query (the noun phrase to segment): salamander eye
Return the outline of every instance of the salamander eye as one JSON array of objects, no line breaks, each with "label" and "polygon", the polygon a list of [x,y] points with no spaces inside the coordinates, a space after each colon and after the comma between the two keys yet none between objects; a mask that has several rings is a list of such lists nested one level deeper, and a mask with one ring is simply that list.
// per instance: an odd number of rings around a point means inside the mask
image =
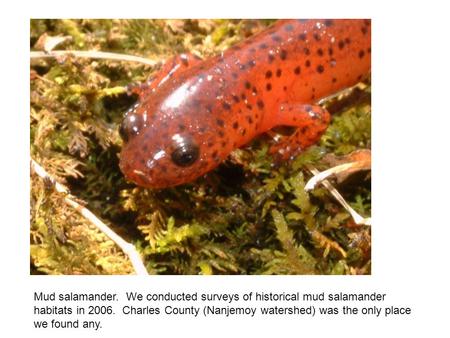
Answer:
[{"label": "salamander eye", "polygon": [[179,134],[175,134],[172,138],[175,144],[175,149],[171,155],[172,162],[178,166],[182,167],[186,167],[190,166],[198,160],[199,154],[199,148],[192,138],[188,136],[182,136]]},{"label": "salamander eye", "polygon": [[127,142],[129,138],[128,135],[127,129],[124,122],[126,121],[123,121],[120,125],[119,130],[119,134],[123,141],[126,142]]},{"label": "salamander eye", "polygon": [[143,126],[143,122],[141,116],[136,114],[127,114],[123,120],[121,124],[119,129],[119,133],[122,139],[126,142],[133,136],[139,134],[140,129],[141,130]]}]

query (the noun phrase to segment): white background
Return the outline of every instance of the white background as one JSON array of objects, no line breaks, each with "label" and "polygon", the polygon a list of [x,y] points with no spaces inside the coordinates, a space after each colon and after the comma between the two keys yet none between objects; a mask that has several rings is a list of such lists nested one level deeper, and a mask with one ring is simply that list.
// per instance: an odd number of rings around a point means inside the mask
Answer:
[{"label": "white background", "polygon": [[[1,265],[1,337],[16,337],[24,335],[39,337],[112,336],[225,337],[249,334],[253,337],[313,335],[318,338],[331,335],[335,337],[378,337],[383,334],[407,336],[448,337],[449,300],[448,291],[449,199],[448,166],[449,130],[449,21],[445,1],[379,1],[375,2],[353,1],[206,1],[202,4],[194,1],[54,1],[17,1],[7,2],[11,9],[2,8],[1,47],[2,146],[1,177],[3,181],[1,203],[2,216]],[[298,18],[372,17],[373,147],[373,276],[289,276],[149,277],[117,276],[105,277],[67,276],[61,277],[29,276],[29,19],[39,17],[82,17],[203,18],[207,17]],[[388,293],[387,303],[413,307],[413,315],[407,320],[348,318],[342,316],[324,321],[299,319],[231,320],[189,320],[181,321],[147,320],[107,321],[99,334],[88,331],[32,331],[32,295],[35,290],[84,292],[102,290],[113,292],[139,289],[144,293],[192,289],[214,292],[297,290],[301,292],[337,292],[378,291]]]}]

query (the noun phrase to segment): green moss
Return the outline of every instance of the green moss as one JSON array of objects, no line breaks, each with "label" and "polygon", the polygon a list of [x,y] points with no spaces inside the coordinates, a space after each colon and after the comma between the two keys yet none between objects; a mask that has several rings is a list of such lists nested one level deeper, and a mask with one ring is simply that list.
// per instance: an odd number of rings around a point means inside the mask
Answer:
[{"label": "green moss", "polygon": [[[361,85],[359,89],[323,103],[334,113],[332,123],[318,144],[308,149],[294,160],[281,166],[274,165],[268,153],[268,139],[259,138],[246,147],[233,152],[228,160],[216,170],[190,184],[159,191],[137,187],[125,181],[118,167],[118,154],[122,144],[117,130],[124,113],[133,102],[133,98],[126,95],[125,85],[145,80],[154,70],[139,64],[67,57],[62,60],[43,59],[31,62],[31,107],[30,114],[31,156],[51,174],[69,187],[74,195],[87,203],[87,207],[102,219],[124,239],[133,243],[143,255],[148,272],[157,274],[370,274],[370,229],[353,225],[350,217],[325,189],[319,187],[309,194],[304,191],[305,182],[312,176],[306,166],[324,169],[330,166],[323,158],[327,155],[342,155],[357,149],[370,149],[370,85]],[[191,51],[204,56],[213,55],[267,26],[272,20],[168,20],[31,20],[31,47],[44,34],[73,36],[63,47],[68,49],[103,50],[142,56],[158,61],[180,52]],[[66,206],[61,195],[53,191],[51,185],[32,174],[31,189],[31,259],[33,273],[62,274],[124,274],[133,272],[131,266],[123,253],[76,212]],[[349,183],[343,182],[339,187],[347,201],[364,216],[371,216],[370,178],[365,176]]]}]

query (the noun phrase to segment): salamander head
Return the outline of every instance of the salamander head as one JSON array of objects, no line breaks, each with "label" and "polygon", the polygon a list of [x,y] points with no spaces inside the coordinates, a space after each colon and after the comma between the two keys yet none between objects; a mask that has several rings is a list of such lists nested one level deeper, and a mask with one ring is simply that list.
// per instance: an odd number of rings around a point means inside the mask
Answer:
[{"label": "salamander head", "polygon": [[217,166],[228,154],[232,150],[218,145],[222,144],[217,136],[220,126],[215,123],[210,112],[206,111],[198,103],[194,104],[188,95],[184,95],[181,100],[175,102],[173,96],[178,94],[172,92],[164,98],[160,90],[157,97],[152,96],[128,111],[120,127],[120,133],[124,143],[120,157],[120,169],[128,179],[141,186],[155,188],[164,188],[189,182]]}]

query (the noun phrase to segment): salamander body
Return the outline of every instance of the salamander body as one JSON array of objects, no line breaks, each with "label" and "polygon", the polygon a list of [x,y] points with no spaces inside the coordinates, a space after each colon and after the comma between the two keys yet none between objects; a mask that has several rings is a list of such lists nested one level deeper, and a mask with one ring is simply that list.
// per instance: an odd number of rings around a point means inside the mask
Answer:
[{"label": "salamander body", "polygon": [[140,92],[140,101],[127,112],[121,127],[124,144],[120,157],[120,168],[128,179],[142,186],[156,188],[170,187],[189,182],[218,166],[232,150],[245,144],[260,134],[280,125],[297,127],[296,132],[272,147],[271,153],[283,159],[291,157],[317,141],[325,130],[330,120],[329,114],[314,103],[320,99],[359,82],[371,71],[371,20],[311,20],[280,20],[268,29],[232,47],[219,55],[203,61],[193,55],[182,55],[169,60],[158,74]]}]

